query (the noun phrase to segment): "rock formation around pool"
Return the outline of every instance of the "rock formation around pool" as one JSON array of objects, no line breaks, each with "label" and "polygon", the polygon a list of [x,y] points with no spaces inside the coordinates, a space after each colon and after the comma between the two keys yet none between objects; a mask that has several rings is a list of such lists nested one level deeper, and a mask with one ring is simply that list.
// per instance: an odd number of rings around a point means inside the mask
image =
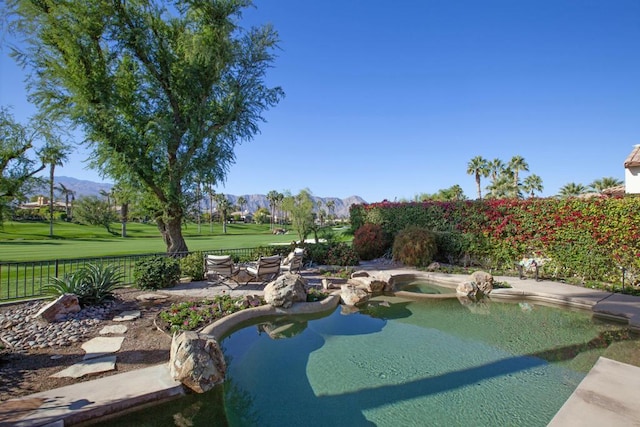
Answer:
[{"label": "rock formation around pool", "polygon": [[306,280],[301,275],[297,274],[285,273],[266,285],[264,291],[264,298],[266,303],[274,307],[289,308],[296,302],[306,302],[307,296],[306,288],[307,284]]},{"label": "rock formation around pool", "polygon": [[481,298],[485,295],[489,294],[493,289],[493,284],[494,280],[491,274],[481,271],[476,271],[470,275],[470,279],[462,282],[457,286],[456,291],[458,295],[465,296],[469,298],[476,299]]},{"label": "rock formation around pool", "polygon": [[218,342],[211,336],[192,331],[188,331],[173,337],[170,354],[170,373],[173,378],[197,393],[204,393],[225,380],[226,372],[226,363]]}]

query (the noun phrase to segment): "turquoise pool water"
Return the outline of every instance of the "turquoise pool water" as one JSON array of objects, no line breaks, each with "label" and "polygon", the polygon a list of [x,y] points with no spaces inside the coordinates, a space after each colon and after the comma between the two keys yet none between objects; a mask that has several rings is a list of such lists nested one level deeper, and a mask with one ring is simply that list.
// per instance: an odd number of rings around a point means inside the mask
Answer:
[{"label": "turquoise pool water", "polygon": [[224,386],[204,395],[195,395],[113,420],[103,425],[282,426],[389,426],[458,425],[495,426],[499,425],[542,426],[547,424],[584,377],[603,350],[594,346],[607,331],[622,329],[620,325],[604,323],[592,319],[589,313],[564,310],[528,303],[487,303],[471,307],[463,306],[456,300],[414,301],[390,297],[372,299],[361,312],[343,313],[341,308],[320,319],[283,319],[239,330],[221,342],[228,361],[228,379]]}]

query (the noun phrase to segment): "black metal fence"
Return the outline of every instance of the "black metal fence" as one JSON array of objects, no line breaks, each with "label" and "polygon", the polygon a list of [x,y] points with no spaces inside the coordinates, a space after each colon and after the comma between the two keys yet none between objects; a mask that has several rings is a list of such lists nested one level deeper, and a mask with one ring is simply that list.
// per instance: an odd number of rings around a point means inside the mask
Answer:
[{"label": "black metal fence", "polygon": [[[42,289],[54,277],[62,277],[89,264],[110,265],[116,265],[124,276],[125,285],[133,284],[133,273],[136,263],[143,260],[159,256],[169,256],[165,253],[151,253],[121,256],[110,256],[91,258],[46,260],[42,261],[16,262],[0,262],[0,303],[24,299],[36,298],[44,296]],[[240,249],[225,249],[201,251],[204,255],[208,254],[219,255],[226,254],[238,259],[252,259],[259,248],[244,248]],[[185,253],[177,256],[189,254]]]}]

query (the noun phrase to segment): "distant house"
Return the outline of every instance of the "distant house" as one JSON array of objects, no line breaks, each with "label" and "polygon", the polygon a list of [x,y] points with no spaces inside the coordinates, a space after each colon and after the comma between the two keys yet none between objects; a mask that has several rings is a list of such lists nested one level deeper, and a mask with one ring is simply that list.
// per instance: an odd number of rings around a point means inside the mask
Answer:
[{"label": "distant house", "polygon": [[625,171],[625,192],[628,194],[636,194],[640,193],[640,144],[636,144],[624,163]]}]

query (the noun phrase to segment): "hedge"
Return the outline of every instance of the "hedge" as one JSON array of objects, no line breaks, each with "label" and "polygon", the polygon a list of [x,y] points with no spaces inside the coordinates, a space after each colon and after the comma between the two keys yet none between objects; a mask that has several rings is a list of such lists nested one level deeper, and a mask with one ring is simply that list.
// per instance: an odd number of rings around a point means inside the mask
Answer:
[{"label": "hedge", "polygon": [[628,279],[637,284],[640,271],[640,197],[627,196],[616,198],[512,199],[469,201],[396,203],[387,202],[353,205],[350,210],[352,226],[354,230],[367,223],[378,224],[393,236],[409,225],[423,226],[441,234],[450,234],[455,237],[456,243],[464,242],[463,253],[486,268],[512,268],[516,261],[533,255],[551,259],[549,267],[558,277],[578,277],[584,280],[619,281],[621,276],[620,269],[624,267],[629,274]]}]

